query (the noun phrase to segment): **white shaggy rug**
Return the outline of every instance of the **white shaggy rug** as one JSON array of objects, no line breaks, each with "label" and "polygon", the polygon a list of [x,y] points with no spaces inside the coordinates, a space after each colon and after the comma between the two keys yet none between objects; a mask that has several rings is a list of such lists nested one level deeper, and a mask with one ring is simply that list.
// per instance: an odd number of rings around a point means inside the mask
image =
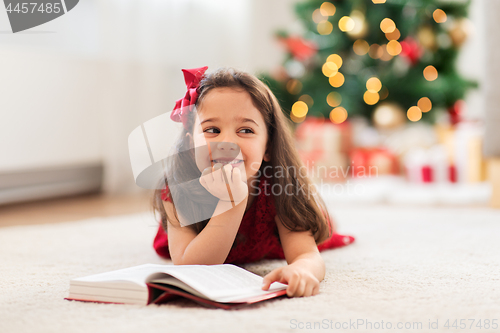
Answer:
[{"label": "white shaggy rug", "polygon": [[[357,242],[346,247],[321,253],[327,265],[327,275],[317,296],[305,298],[285,298],[264,302],[245,309],[229,311],[205,308],[189,301],[178,300],[168,304],[146,306],[90,303],[64,300],[68,293],[69,279],[145,263],[170,263],[159,258],[151,247],[157,226],[151,213],[109,218],[101,218],[58,224],[0,228],[0,332],[122,332],[271,332],[290,331],[417,332],[495,332],[494,323],[500,324],[500,212],[484,208],[403,207],[384,205],[329,206],[339,225],[339,232],[354,235]],[[266,261],[245,266],[250,270],[262,275],[286,263],[282,261]],[[448,319],[449,329],[445,327]]]}]

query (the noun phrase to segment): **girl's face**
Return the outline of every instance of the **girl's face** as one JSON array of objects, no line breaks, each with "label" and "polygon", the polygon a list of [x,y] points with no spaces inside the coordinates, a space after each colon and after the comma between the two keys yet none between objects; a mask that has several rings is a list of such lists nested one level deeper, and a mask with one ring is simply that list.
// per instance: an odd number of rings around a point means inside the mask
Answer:
[{"label": "girl's face", "polygon": [[[242,175],[246,174],[247,180],[255,176],[263,161],[269,161],[269,157],[266,153],[266,148],[268,137],[266,125],[262,114],[253,104],[250,96],[246,91],[227,88],[215,88],[207,93],[199,107],[193,132],[193,137],[195,148],[196,162],[200,171],[217,163],[225,164],[232,162],[233,167],[241,168]],[[210,146],[211,159],[206,146]]]}]

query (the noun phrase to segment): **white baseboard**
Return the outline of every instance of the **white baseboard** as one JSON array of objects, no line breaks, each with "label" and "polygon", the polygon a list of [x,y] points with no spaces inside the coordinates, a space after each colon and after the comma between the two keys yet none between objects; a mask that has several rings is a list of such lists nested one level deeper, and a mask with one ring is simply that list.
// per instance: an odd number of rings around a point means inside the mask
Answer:
[{"label": "white baseboard", "polygon": [[0,205],[35,200],[52,198],[70,195],[99,192],[102,186],[103,168],[102,164],[95,164],[91,165],[58,167],[8,172],[0,173]]}]

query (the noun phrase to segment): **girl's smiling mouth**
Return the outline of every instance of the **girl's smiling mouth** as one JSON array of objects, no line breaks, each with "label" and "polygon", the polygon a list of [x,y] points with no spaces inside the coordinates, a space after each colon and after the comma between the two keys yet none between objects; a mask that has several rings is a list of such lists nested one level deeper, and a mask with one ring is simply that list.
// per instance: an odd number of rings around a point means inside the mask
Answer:
[{"label": "girl's smiling mouth", "polygon": [[234,167],[238,166],[244,161],[240,159],[233,159],[221,158],[219,159],[215,159],[211,161],[214,163],[220,163],[224,165],[229,164],[230,164]]}]

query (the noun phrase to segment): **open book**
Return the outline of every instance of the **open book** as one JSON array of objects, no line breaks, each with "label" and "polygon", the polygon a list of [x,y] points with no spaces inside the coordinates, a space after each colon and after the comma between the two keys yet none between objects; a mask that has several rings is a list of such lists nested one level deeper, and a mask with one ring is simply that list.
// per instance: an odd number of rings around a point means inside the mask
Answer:
[{"label": "open book", "polygon": [[231,264],[209,265],[171,265],[146,264],[137,266],[84,277],[72,279],[70,283],[69,296],[64,299],[72,300],[115,303],[144,304],[161,304],[178,297],[185,297],[204,305],[228,309],[240,307],[286,294],[287,285],[277,282],[272,283],[268,291],[261,289],[263,278],[240,267]]}]

